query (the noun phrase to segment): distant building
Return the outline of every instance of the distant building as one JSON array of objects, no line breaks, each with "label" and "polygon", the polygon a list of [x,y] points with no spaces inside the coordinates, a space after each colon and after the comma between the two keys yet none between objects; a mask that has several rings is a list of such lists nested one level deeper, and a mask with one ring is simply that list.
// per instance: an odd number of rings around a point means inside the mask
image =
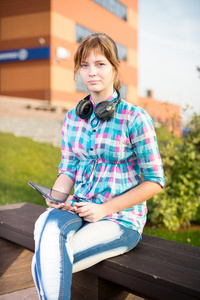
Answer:
[{"label": "distant building", "polygon": [[77,0],[73,1],[69,0],[36,0],[32,1],[16,0],[0,0],[0,20],[1,24],[0,45],[0,70],[1,74],[0,95],[5,95],[38,99],[45,100],[49,100],[53,104],[60,104],[64,105],[68,108],[72,108],[77,104],[78,100],[82,99],[86,92],[85,87],[81,82],[79,77],[77,83],[73,79],[73,57],[79,42],[86,36],[94,32],[104,32],[111,36],[117,44],[121,61],[121,67],[122,93],[123,97],[131,102],[137,103],[138,99],[137,92],[137,36],[138,26],[137,21],[138,11],[138,0]]},{"label": "distant building", "polygon": [[165,125],[168,129],[170,132],[174,132],[176,135],[181,136],[181,109],[179,105],[171,104],[169,103],[156,100],[153,97],[153,92],[149,90],[146,97],[139,97],[139,100],[138,105],[145,109],[149,114],[152,118],[156,127],[161,127],[159,126]]},{"label": "distant building", "polygon": [[138,98],[138,87],[137,78],[138,70],[137,57],[138,49],[137,45],[138,21],[138,0],[69,0],[34,0],[30,1],[18,0],[0,0],[0,20],[1,24],[0,45],[0,95],[47,100],[52,104],[65,106],[68,110],[75,107],[79,100],[86,96],[87,90],[78,75],[76,83],[73,78],[73,57],[78,45],[83,38],[94,32],[105,32],[114,39],[117,44],[121,61],[120,76],[122,83],[121,93],[123,98],[132,103],[144,107],[153,118],[156,126],[166,123],[170,130],[180,131],[180,107],[172,104],[165,105],[164,103],[154,100],[151,94],[144,98]]}]

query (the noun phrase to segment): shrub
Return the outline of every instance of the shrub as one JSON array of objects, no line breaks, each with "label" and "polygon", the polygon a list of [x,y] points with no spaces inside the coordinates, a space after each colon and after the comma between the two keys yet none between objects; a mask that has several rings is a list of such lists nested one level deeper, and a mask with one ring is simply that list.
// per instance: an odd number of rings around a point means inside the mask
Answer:
[{"label": "shrub", "polygon": [[180,226],[189,227],[191,220],[195,219],[197,213],[200,206],[200,130],[200,116],[195,114],[188,125],[189,129],[188,135],[180,140],[172,134],[170,140],[159,142],[160,151],[163,162],[164,169],[166,180],[166,187],[160,194],[156,195],[148,202],[149,218],[152,222],[158,225],[163,225],[171,230],[177,230]]}]

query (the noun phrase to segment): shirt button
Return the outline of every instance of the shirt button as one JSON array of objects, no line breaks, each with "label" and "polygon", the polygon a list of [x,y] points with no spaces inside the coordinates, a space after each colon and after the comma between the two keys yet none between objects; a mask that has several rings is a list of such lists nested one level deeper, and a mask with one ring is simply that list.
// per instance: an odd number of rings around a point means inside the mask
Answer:
[{"label": "shirt button", "polygon": [[90,148],[91,151],[93,151],[93,148]]},{"label": "shirt button", "polygon": [[95,128],[93,131],[94,132],[96,132]]}]

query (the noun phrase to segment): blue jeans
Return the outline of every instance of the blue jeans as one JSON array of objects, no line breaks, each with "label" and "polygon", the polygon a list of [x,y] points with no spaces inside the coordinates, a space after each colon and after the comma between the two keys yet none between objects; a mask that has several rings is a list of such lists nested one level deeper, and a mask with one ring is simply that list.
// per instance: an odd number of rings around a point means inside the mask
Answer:
[{"label": "blue jeans", "polygon": [[76,214],[71,212],[55,209],[49,209],[40,216],[36,222],[34,231],[35,245],[35,254],[32,263],[32,271],[33,277],[38,293],[40,299],[57,300],[70,300],[71,290],[72,273],[80,271],[89,267],[107,258],[116,256],[124,253],[130,250],[136,246],[140,240],[140,236],[138,232],[127,228],[109,220],[102,220],[95,223],[90,223],[86,222]]}]

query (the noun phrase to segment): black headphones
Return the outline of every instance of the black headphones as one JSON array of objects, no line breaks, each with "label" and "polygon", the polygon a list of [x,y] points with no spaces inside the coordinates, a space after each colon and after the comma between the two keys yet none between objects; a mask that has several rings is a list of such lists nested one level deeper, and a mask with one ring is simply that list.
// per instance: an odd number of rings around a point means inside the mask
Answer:
[{"label": "black headphones", "polygon": [[[113,115],[115,111],[115,107],[120,103],[121,99],[121,98],[120,94],[118,90],[116,90],[117,94],[118,95],[116,100],[114,102],[108,101],[103,101],[97,104],[94,111],[96,118],[102,121],[108,120]],[[90,95],[89,95],[79,102],[76,108],[76,115],[82,119],[87,119],[91,116],[93,109],[93,105],[89,99],[90,99]]]}]

